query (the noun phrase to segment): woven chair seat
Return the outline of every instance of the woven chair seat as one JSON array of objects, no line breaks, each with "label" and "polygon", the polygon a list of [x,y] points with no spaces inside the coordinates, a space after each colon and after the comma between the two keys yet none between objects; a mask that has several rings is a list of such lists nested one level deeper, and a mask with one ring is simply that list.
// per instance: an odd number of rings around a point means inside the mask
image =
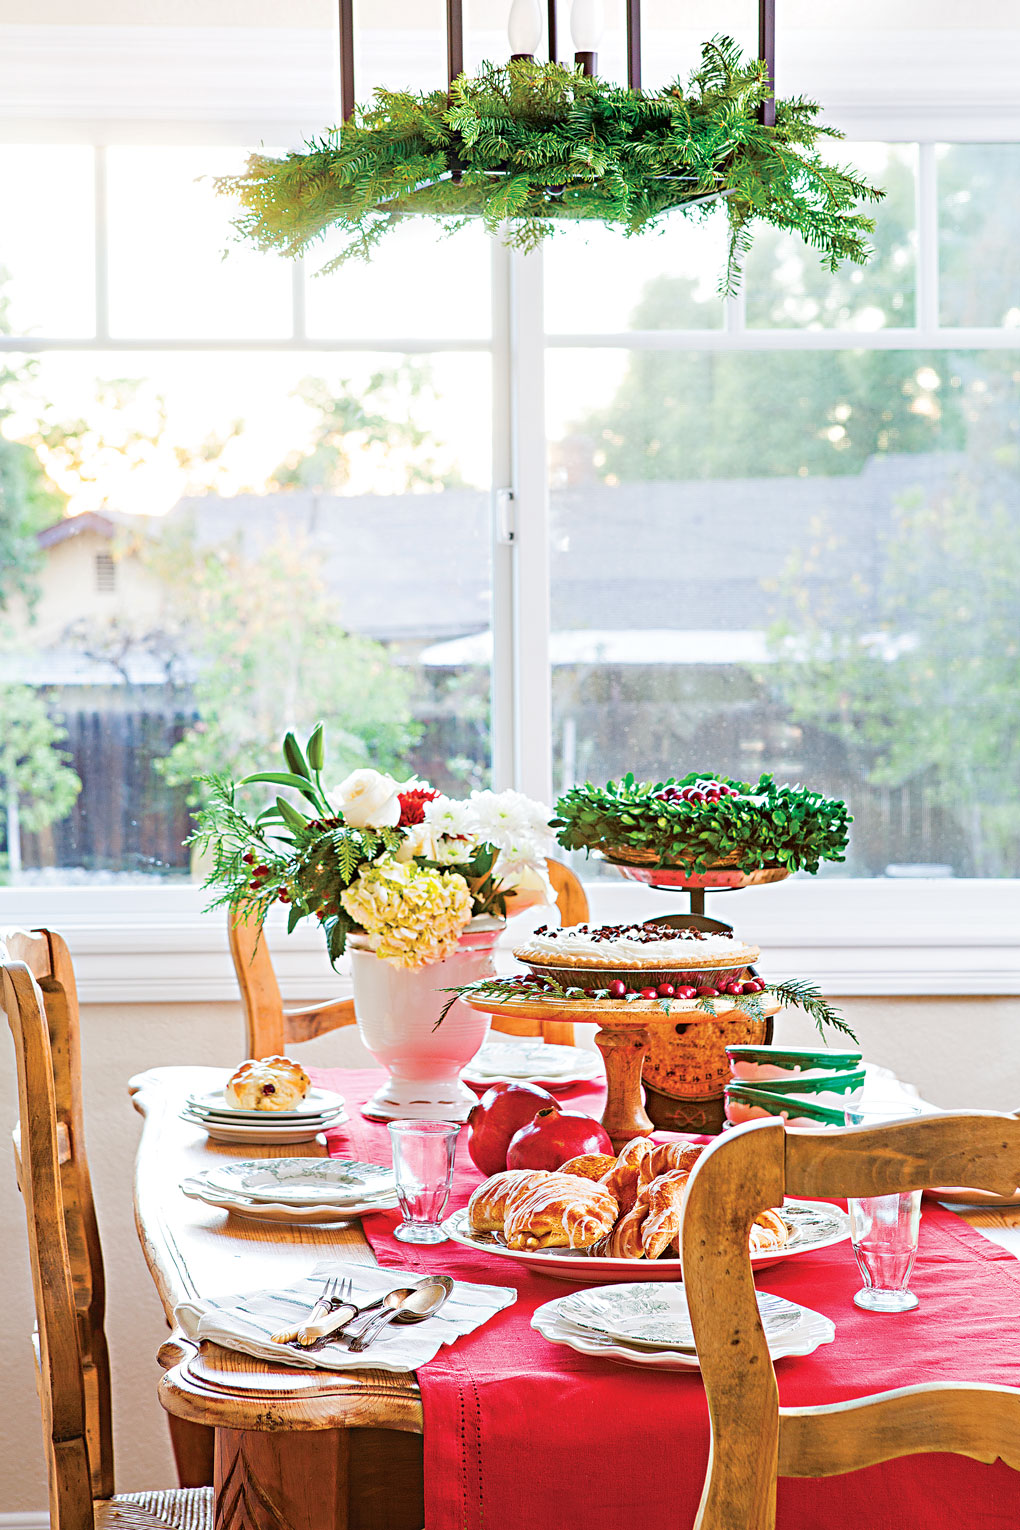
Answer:
[{"label": "woven chair seat", "polygon": [[165,1490],[115,1495],[112,1499],[95,1501],[94,1508],[96,1530],[214,1530],[214,1504],[212,1487],[187,1489]]}]

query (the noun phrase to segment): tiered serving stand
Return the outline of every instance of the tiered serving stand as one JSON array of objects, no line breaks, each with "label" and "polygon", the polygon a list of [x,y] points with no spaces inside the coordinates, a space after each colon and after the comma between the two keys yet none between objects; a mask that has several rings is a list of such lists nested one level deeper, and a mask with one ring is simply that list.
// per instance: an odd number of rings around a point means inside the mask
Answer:
[{"label": "tiered serving stand", "polygon": [[[596,1000],[588,998],[499,1000],[464,995],[464,1002],[481,1012],[534,1020],[558,1020],[599,1025],[594,1041],[605,1058],[608,1100],[601,1121],[617,1150],[634,1136],[647,1135],[659,1127],[680,1130],[717,1131],[721,1126],[721,1103],[712,1109],[711,1101],[720,1100],[728,1070],[722,1041],[711,1050],[716,1055],[689,1076],[689,1087],[698,1091],[688,1098],[672,1097],[645,1080],[646,1102],[652,1104],[657,1120],[650,1116],[642,1099],[642,1071],[654,1027],[662,1031],[671,1026],[683,1035],[692,1025],[741,1023],[758,1028],[757,1034],[733,1036],[732,1040],[772,1042],[772,1018],[782,1006],[763,1001],[760,1022],[739,1006],[724,1007],[725,997],[714,1001],[715,1014],[709,1014],[692,1001],[670,999],[668,1014],[657,1000]],[[790,874],[784,867],[766,867],[747,873],[724,864],[693,875],[675,867],[659,866],[652,852],[604,850],[605,859],[629,879],[659,889],[688,892],[690,913],[657,916],[653,922],[712,931],[732,931],[732,926],[705,916],[706,891],[724,891],[781,881]],[[685,1044],[684,1051],[702,1051],[708,1059],[710,1049]]]}]

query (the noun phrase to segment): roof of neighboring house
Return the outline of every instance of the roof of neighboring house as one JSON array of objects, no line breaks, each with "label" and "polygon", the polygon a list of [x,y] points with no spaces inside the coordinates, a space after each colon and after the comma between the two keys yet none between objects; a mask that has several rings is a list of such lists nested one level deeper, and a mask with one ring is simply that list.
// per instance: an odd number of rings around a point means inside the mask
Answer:
[{"label": "roof of neighboring house", "polygon": [[47,549],[87,532],[97,535],[110,541],[118,528],[117,524],[122,518],[118,516],[117,521],[103,514],[89,511],[76,515],[66,517],[37,533],[36,539],[40,548]]}]

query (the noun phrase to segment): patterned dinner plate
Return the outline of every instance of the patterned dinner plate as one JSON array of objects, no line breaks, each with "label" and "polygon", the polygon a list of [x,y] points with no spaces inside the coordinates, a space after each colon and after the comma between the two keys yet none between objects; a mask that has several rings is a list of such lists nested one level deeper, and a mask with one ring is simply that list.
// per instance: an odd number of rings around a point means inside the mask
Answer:
[{"label": "patterned dinner plate", "polygon": [[[693,1351],[695,1346],[684,1285],[674,1282],[644,1282],[593,1288],[556,1299],[555,1303],[559,1316],[582,1328],[644,1347]],[[766,1336],[770,1342],[800,1325],[803,1308],[772,1293],[758,1293],[758,1304]]]},{"label": "patterned dinner plate", "polygon": [[274,1126],[271,1117],[263,1120],[233,1123],[201,1116],[186,1107],[180,1113],[182,1119],[206,1132],[211,1140],[228,1144],[244,1143],[263,1146],[280,1146],[293,1145],[313,1140],[319,1133],[342,1125],[349,1117],[345,1109],[341,1108],[331,1117],[306,1123],[282,1122]]},{"label": "patterned dinner plate", "polygon": [[280,1222],[292,1225],[328,1225],[346,1221],[374,1212],[393,1209],[397,1206],[395,1191],[365,1200],[335,1205],[294,1206],[282,1203],[256,1202],[246,1197],[215,1188],[200,1174],[182,1182],[181,1189],[185,1195],[236,1215],[255,1220]]},{"label": "patterned dinner plate", "polygon": [[339,1204],[364,1201],[394,1190],[394,1176],[392,1167],[342,1158],[318,1159],[308,1158],[287,1158],[276,1160],[260,1160],[216,1165],[202,1176],[210,1187],[257,1202],[278,1203],[294,1205]]},{"label": "patterned dinner plate", "polygon": [[[537,1309],[532,1319],[532,1326],[550,1342],[562,1344],[578,1352],[635,1367],[671,1371],[699,1369],[699,1360],[692,1348],[681,1348],[673,1344],[647,1344],[581,1326],[566,1316],[563,1310],[576,1296],[553,1299]],[[795,1306],[767,1293],[759,1293],[758,1298],[765,1325],[770,1353],[774,1361],[789,1355],[807,1355],[835,1338],[835,1327],[829,1319],[811,1309]],[[780,1317],[779,1303],[782,1308],[792,1308],[792,1319],[783,1318],[782,1328],[770,1332],[770,1320]],[[652,1317],[645,1315],[645,1325],[650,1326]],[[682,1294],[682,1287],[672,1286],[672,1290]],[[647,1284],[637,1290],[652,1288]],[[579,1296],[597,1293],[575,1293]],[[613,1288],[626,1291],[627,1287]]]},{"label": "patterned dinner plate", "polygon": [[[455,1241],[502,1259],[514,1260],[537,1272],[556,1279],[600,1283],[627,1281],[679,1281],[683,1278],[680,1258],[662,1258],[655,1260],[595,1257],[585,1251],[560,1248],[521,1251],[508,1249],[493,1233],[474,1233],[469,1229],[466,1207],[449,1217],[443,1225],[448,1236]],[[787,1199],[781,1211],[790,1233],[789,1241],[782,1249],[751,1255],[752,1269],[759,1270],[800,1255],[817,1251],[850,1238],[848,1214],[830,1203]]]}]

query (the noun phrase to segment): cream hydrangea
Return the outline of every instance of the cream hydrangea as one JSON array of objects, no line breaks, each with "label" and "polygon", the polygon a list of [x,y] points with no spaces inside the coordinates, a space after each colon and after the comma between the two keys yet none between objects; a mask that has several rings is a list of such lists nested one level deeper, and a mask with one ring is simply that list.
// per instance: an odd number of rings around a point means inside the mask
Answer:
[{"label": "cream hydrangea", "polygon": [[466,882],[461,874],[422,867],[413,862],[399,862],[392,856],[383,856],[372,865],[363,867],[355,881],[340,894],[345,911],[374,941],[377,956],[400,966],[411,968],[441,960],[455,951],[460,936],[472,917],[472,898]]}]

